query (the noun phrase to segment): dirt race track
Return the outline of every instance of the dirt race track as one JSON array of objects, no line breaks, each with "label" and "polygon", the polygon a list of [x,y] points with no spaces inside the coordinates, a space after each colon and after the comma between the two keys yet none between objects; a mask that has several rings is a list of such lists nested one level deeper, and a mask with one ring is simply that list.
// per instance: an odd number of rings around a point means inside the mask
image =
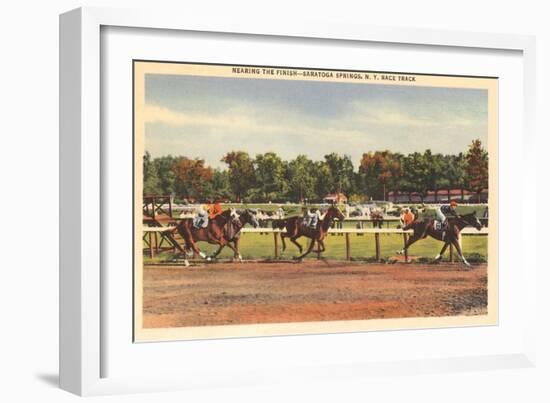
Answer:
[{"label": "dirt race track", "polygon": [[295,322],[408,317],[417,317],[483,314],[487,312],[487,265],[474,265],[470,270],[459,264],[359,264],[341,261],[322,261],[313,260],[300,263],[218,263],[188,268],[180,266],[144,266],[144,328],[199,326],[210,325]]}]

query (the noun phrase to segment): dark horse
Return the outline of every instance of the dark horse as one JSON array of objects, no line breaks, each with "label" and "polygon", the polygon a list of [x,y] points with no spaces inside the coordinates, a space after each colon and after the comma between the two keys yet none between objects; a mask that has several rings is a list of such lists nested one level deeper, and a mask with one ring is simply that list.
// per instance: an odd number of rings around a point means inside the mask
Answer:
[{"label": "dark horse", "polygon": [[475,212],[469,214],[448,218],[446,228],[442,229],[435,229],[434,223],[435,219],[425,219],[421,221],[415,221],[403,227],[403,230],[413,229],[413,235],[408,239],[404,248],[397,253],[402,254],[415,242],[428,236],[443,242],[445,242],[439,254],[435,257],[435,261],[439,261],[448,246],[452,244],[465,265],[470,266],[463,255],[461,245],[459,240],[462,229],[468,226],[472,226],[479,230],[483,227]]},{"label": "dark horse", "polygon": [[[206,259],[206,255],[197,248],[196,242],[201,241],[205,241],[210,243],[219,245],[221,247],[228,246],[234,251],[235,255],[239,254],[224,236],[224,228],[227,223],[237,219],[238,217],[235,209],[230,209],[223,212],[219,215],[209,220],[207,228],[196,228],[193,224],[193,218],[182,219],[176,228],[177,231],[183,239],[185,244],[185,252],[192,250],[195,256],[200,256]],[[188,264],[186,260],[186,265]]]},{"label": "dark horse", "polygon": [[[237,211],[238,219],[234,219],[227,222],[224,228],[223,235],[228,243],[226,244],[231,247],[230,243],[232,242],[235,254],[234,258],[238,259],[242,262],[242,258],[239,252],[238,245],[241,233],[240,232],[243,227],[247,224],[251,225],[255,228],[259,226],[259,223],[255,214],[250,209],[246,209],[243,211]],[[220,244],[218,250],[210,257],[215,259],[226,245]]]},{"label": "dark horse", "polygon": [[300,255],[297,259],[301,259],[308,255],[312,250],[316,240],[320,248],[319,252],[325,252],[325,247],[323,241],[327,234],[335,219],[343,221],[345,217],[339,209],[333,206],[331,206],[326,213],[323,219],[318,222],[316,228],[307,227],[304,223],[304,218],[299,216],[291,217],[278,223],[280,229],[286,228],[286,232],[281,232],[282,246],[282,251],[284,252],[286,248],[285,238],[289,238],[299,249],[301,254],[304,248],[295,240],[300,237],[304,236],[311,239],[311,242],[306,252]]}]

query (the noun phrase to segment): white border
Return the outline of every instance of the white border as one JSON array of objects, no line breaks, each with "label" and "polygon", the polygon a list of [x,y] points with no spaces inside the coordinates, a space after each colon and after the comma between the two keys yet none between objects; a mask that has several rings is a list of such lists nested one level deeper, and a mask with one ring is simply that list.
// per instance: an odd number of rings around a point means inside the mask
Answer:
[{"label": "white border", "polygon": [[[296,26],[267,21],[243,21],[236,19],[217,21],[167,13],[129,10],[80,9],[61,15],[60,93],[61,97],[60,187],[61,214],[60,315],[60,383],[63,388],[78,394],[97,394],[204,387],[227,384],[242,385],[281,380],[278,370],[269,370],[261,374],[241,374],[230,381],[225,374],[212,372],[212,376],[200,379],[176,377],[148,378],[100,378],[101,362],[100,320],[101,316],[100,281],[101,248],[100,237],[100,189],[103,185],[100,180],[100,99],[99,94],[100,72],[99,67],[100,25],[177,29],[203,31],[243,33],[385,42],[518,50],[523,51],[524,69],[525,111],[524,158],[528,161],[533,154],[534,142],[533,123],[534,99],[534,39],[529,37],[493,34],[481,34],[423,30],[376,28],[349,25],[303,24]],[[347,363],[340,365],[319,365],[312,368],[286,370],[284,379],[290,383],[297,374],[302,379],[335,379],[341,373],[355,373],[359,376],[377,373],[393,374],[419,372],[439,372],[444,368],[448,370],[462,370],[533,365],[534,359],[534,318],[530,318],[525,327],[527,339],[522,352],[514,354],[396,362],[382,364],[362,363]],[[522,269],[526,280],[524,293],[529,299],[530,312],[535,312],[535,256],[526,256]],[[531,176],[524,181],[524,188],[533,193],[535,177]],[[524,250],[528,240],[524,237]]]}]

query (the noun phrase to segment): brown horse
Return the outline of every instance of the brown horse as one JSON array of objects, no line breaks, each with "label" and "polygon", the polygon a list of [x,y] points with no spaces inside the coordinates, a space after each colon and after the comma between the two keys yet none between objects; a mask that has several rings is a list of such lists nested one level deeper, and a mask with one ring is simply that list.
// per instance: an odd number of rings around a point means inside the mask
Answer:
[{"label": "brown horse", "polygon": [[335,219],[343,221],[345,217],[339,209],[331,205],[322,220],[318,221],[316,228],[307,227],[304,223],[304,217],[297,216],[286,219],[285,222],[280,224],[280,228],[283,228],[283,223],[286,231],[281,233],[282,247],[282,251],[284,252],[286,248],[285,238],[289,238],[298,248],[301,254],[303,250],[302,246],[295,240],[303,235],[304,236],[311,239],[311,242],[306,252],[295,259],[301,259],[308,255],[312,250],[316,240],[320,248],[319,252],[325,252],[325,247],[323,241],[327,234]]},{"label": "brown horse", "polygon": [[235,249],[224,236],[224,228],[229,222],[238,218],[235,209],[230,209],[223,212],[219,215],[209,220],[207,228],[196,228],[193,224],[193,219],[191,218],[184,219],[177,225],[176,230],[184,240],[186,253],[187,251],[192,250],[195,256],[200,256],[207,259],[206,255],[197,248],[196,242],[203,241],[219,245],[220,247],[229,246],[234,252],[237,257],[238,253]]},{"label": "brown horse", "polygon": [[[246,224],[250,224],[255,228],[259,226],[259,223],[257,219],[256,214],[249,209],[245,209],[244,211],[237,211],[238,219],[234,219],[226,223],[224,228],[223,235],[228,242],[227,245],[231,246],[230,243],[233,242],[234,258],[242,261],[238,246],[241,234],[240,231]],[[221,243],[218,249],[210,258],[215,259],[226,245]]]},{"label": "brown horse", "polygon": [[403,230],[413,229],[413,235],[407,241],[405,247],[396,253],[402,254],[415,242],[428,236],[443,242],[445,242],[439,254],[435,257],[435,261],[439,261],[448,246],[452,244],[465,265],[470,266],[463,255],[460,241],[460,233],[462,229],[468,226],[472,226],[479,230],[483,227],[475,212],[469,214],[448,218],[446,228],[440,229],[436,229],[434,225],[435,219],[425,219],[421,221],[415,221],[403,227]]}]

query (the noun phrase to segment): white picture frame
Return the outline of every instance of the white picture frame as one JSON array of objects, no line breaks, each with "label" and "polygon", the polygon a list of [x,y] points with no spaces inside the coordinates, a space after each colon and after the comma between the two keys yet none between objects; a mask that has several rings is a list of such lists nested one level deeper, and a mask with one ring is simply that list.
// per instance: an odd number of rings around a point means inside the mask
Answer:
[{"label": "white picture frame", "polygon": [[[265,362],[265,370],[261,374],[243,365],[230,379],[225,371],[200,372],[196,378],[187,373],[140,377],[129,375],[105,376],[104,361],[109,355],[102,331],[102,317],[109,314],[102,292],[101,268],[105,258],[102,240],[102,224],[106,218],[101,215],[103,180],[109,172],[104,172],[101,136],[101,27],[125,27],[202,32],[251,35],[261,38],[313,38],[346,41],[475,49],[479,52],[498,50],[520,52],[523,66],[523,132],[520,140],[523,144],[523,158],[528,161],[534,154],[535,40],[530,36],[358,26],[324,23],[295,25],[278,21],[241,20],[234,18],[221,21],[150,10],[114,10],[98,8],[81,8],[61,15],[60,22],[60,384],[63,389],[81,395],[90,395],[222,386],[226,385],[241,386],[284,381],[291,382],[295,379],[339,379],[348,375],[353,377],[384,373],[390,375],[463,370],[522,367],[533,366],[535,361],[535,318],[527,316],[523,322],[517,324],[525,336],[525,342],[500,354],[483,354],[412,359],[394,359],[384,362],[357,361],[337,364],[320,359],[308,364],[306,358],[296,366],[280,364],[272,366]],[[535,312],[536,257],[525,253],[522,265],[523,282],[520,291],[530,312]],[[524,189],[536,189],[536,175],[522,179]],[[523,240],[517,249],[527,248],[526,227],[519,230]],[[511,250],[499,250],[499,261]],[[256,342],[255,351],[260,353],[265,347]],[[228,349],[227,345],[217,343],[216,349]],[[193,365],[192,361],[180,365],[188,368]],[[253,342],[243,339],[240,344]],[[203,341],[213,345],[217,341]],[[312,336],[299,336],[304,340]]]}]

